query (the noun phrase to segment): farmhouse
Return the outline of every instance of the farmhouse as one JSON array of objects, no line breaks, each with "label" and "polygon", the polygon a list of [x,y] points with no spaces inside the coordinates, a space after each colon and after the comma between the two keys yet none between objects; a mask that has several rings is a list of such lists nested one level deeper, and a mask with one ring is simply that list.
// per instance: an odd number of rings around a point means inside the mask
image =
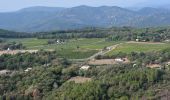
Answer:
[{"label": "farmhouse", "polygon": [[86,65],[83,66],[79,69],[83,70],[87,70],[91,67],[90,66]]},{"label": "farmhouse", "polygon": [[168,67],[169,66],[170,66],[170,61],[166,63]]},{"label": "farmhouse", "polygon": [[115,61],[116,62],[120,63],[126,61],[124,59],[120,58],[116,58]]},{"label": "farmhouse", "polygon": [[7,51],[10,51],[12,49],[8,48]]},{"label": "farmhouse", "polygon": [[170,40],[168,39],[166,40],[164,41],[166,42],[170,42]]},{"label": "farmhouse", "polygon": [[27,69],[23,71],[28,72],[33,69],[31,68],[27,68]]},{"label": "farmhouse", "polygon": [[55,43],[59,44],[63,44],[64,42],[65,41],[60,39],[55,41],[57,42]]},{"label": "farmhouse", "polygon": [[0,72],[0,76],[5,75],[10,75],[12,72],[9,70],[1,70]]},{"label": "farmhouse", "polygon": [[141,40],[137,39],[136,38],[136,42],[139,42]]},{"label": "farmhouse", "polygon": [[111,50],[111,47],[108,47],[105,49],[110,50]]}]

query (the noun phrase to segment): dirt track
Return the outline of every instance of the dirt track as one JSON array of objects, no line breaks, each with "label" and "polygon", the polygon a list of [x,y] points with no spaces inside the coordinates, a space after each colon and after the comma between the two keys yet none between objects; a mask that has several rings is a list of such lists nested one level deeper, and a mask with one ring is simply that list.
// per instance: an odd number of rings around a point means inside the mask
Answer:
[{"label": "dirt track", "polygon": [[3,50],[5,51],[0,51],[0,55],[5,54],[12,54],[13,55],[19,53],[26,53],[24,52],[35,53],[39,51],[37,50]]},{"label": "dirt track", "polygon": [[[90,60],[88,63],[91,65],[108,65],[117,64],[118,62],[114,60],[116,59],[102,59],[100,60]],[[130,61],[126,58],[124,59],[126,60],[120,63],[129,63]]]},{"label": "dirt track", "polygon": [[134,41],[130,41],[125,43],[129,43],[142,44],[164,44],[166,43],[156,42],[138,42]]}]

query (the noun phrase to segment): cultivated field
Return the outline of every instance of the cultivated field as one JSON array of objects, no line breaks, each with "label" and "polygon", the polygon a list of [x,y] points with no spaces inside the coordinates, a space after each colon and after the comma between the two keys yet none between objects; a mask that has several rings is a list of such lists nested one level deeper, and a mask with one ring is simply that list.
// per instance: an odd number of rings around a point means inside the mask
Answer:
[{"label": "cultivated field", "polygon": [[32,49],[36,47],[40,47],[44,45],[47,45],[48,39],[44,39],[30,38],[22,38],[20,39],[7,39],[8,44],[9,43],[12,42],[21,43],[25,46],[26,46],[27,49]]},{"label": "cultivated field", "polygon": [[116,54],[120,52],[126,53],[137,52],[145,52],[158,51],[168,48],[170,45],[169,43],[161,43],[157,42],[159,43],[155,42],[157,43],[149,42],[125,42],[127,43],[123,43],[117,46],[117,48],[116,48],[110,52],[106,54],[108,55],[112,55]]},{"label": "cultivated field", "polygon": [[113,42],[115,41],[110,42],[106,42],[104,38],[97,38],[87,39],[83,38],[79,39],[71,39],[66,42],[62,44],[54,44],[48,45],[48,39],[41,39],[31,38],[28,38],[24,39],[7,39],[7,42],[14,42],[21,43],[25,46],[27,50],[36,50],[45,49],[56,50],[58,55],[61,57],[64,57],[70,59],[80,59],[87,58],[98,52],[104,48],[105,47],[114,45],[121,42]]}]

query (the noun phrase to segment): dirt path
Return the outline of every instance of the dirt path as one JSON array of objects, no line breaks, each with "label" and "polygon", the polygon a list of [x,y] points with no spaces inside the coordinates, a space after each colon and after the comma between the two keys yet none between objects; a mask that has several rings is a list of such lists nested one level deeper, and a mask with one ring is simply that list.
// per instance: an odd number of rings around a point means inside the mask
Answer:
[{"label": "dirt path", "polygon": [[158,42],[138,42],[134,41],[130,41],[125,43],[129,43],[140,44],[164,44],[166,43]]},{"label": "dirt path", "polygon": [[88,58],[86,59],[90,60],[94,59],[96,56],[100,55],[104,55],[111,51],[115,49],[120,45],[123,43],[120,43],[112,46],[106,47],[109,48],[103,51],[101,51],[95,54]]},{"label": "dirt path", "polygon": [[13,55],[19,53],[26,53],[24,52],[35,53],[39,51],[37,50],[3,50],[5,51],[0,51],[0,55],[7,54],[12,54]]},{"label": "dirt path", "polygon": [[[4,54],[10,54],[14,55],[18,53],[24,53],[28,52],[31,53],[35,53],[39,51],[37,50],[3,50],[5,51],[0,51],[0,56]],[[55,50],[49,49],[46,51],[53,51]]]},{"label": "dirt path", "polygon": [[108,49],[103,51],[103,50],[100,51],[96,53],[88,58],[82,59],[70,59],[70,61],[76,62],[80,62],[78,61],[82,62],[92,60],[96,58],[94,57],[97,57],[99,55],[104,55],[111,51],[115,49],[120,45],[124,43],[118,43],[120,44],[116,44],[108,47],[106,47],[110,49]]}]

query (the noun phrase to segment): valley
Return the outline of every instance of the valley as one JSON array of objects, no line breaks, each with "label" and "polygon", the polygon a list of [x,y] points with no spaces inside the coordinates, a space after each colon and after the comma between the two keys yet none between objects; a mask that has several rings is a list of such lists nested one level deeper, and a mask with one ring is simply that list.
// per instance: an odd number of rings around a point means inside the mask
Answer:
[{"label": "valley", "polygon": [[169,86],[170,82],[170,41],[170,27],[146,28],[118,27],[106,28],[98,28],[90,27],[88,28],[72,30],[49,31],[49,32],[23,33],[4,30],[0,30],[0,99],[14,98],[14,100],[23,100],[24,97],[28,100],[100,100],[120,99],[124,100],[137,100],[143,98],[151,99],[166,98],[170,90]]},{"label": "valley", "polygon": [[0,100],[170,100],[170,0],[104,0],[0,0]]}]

